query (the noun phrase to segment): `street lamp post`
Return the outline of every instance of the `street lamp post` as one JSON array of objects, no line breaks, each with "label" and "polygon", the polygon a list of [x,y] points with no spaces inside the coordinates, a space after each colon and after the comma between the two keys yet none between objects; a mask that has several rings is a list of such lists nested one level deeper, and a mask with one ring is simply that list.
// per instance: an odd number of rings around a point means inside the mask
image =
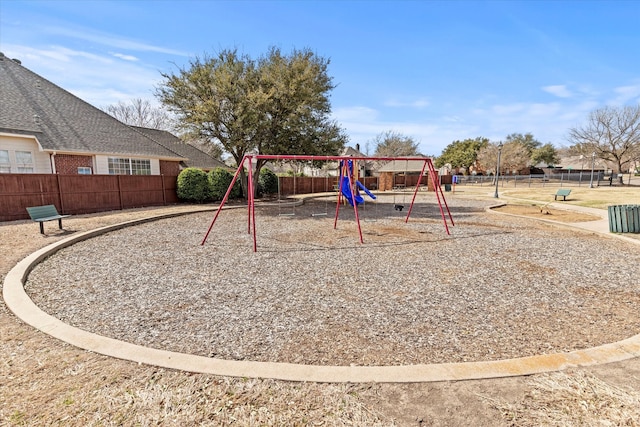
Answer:
[{"label": "street lamp post", "polygon": [[498,146],[498,154],[497,159],[496,176],[495,189],[494,198],[499,198],[498,189],[499,180],[500,172],[500,168],[501,152],[503,145],[501,141]]},{"label": "street lamp post", "polygon": [[581,186],[582,177],[583,175],[584,159],[584,155],[581,154],[580,156],[581,164],[579,179],[579,186]]},{"label": "street lamp post", "polygon": [[593,188],[593,177],[594,173],[595,159],[596,154],[594,151],[592,154],[592,162],[591,175],[589,188]]}]

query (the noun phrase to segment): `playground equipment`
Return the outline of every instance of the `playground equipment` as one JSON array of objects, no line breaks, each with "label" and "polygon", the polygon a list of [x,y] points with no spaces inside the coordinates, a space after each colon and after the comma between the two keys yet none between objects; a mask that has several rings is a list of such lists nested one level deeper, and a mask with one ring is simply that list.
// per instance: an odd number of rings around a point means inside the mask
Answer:
[{"label": "playground equipment", "polygon": [[340,184],[341,194],[344,195],[347,201],[353,208],[354,204],[361,204],[365,202],[359,192],[359,188],[363,191],[371,198],[375,201],[376,196],[372,193],[358,180],[354,172],[353,164],[353,160],[340,161]]},{"label": "playground equipment", "polygon": [[[248,172],[248,195],[247,199],[248,213],[248,234],[253,234],[253,251],[257,252],[257,246],[255,212],[255,189],[253,183],[253,170],[254,160],[283,160],[306,161],[340,161],[341,169],[338,196],[336,207],[334,223],[334,229],[336,229],[342,197],[353,207],[358,230],[360,243],[364,243],[360,221],[358,206],[365,200],[359,192],[361,190],[375,201],[376,196],[355,178],[353,171],[355,161],[391,161],[395,160],[406,161],[423,161],[420,177],[424,176],[425,170],[427,170],[435,191],[436,196],[446,233],[450,234],[444,210],[446,209],[452,227],[454,222],[444,196],[436,171],[430,158],[400,157],[367,157],[333,156],[276,155],[245,155],[238,166],[228,189],[219,206],[201,243],[204,245],[215,223],[223,208],[240,173],[245,167]],[[420,179],[418,179],[405,220],[405,224],[409,220],[420,185]]]}]

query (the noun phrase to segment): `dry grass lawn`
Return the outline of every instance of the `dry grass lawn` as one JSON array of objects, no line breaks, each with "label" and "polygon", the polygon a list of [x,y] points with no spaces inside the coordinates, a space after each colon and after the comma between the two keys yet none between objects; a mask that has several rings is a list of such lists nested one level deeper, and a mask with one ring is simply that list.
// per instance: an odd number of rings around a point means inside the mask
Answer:
[{"label": "dry grass lawn", "polygon": [[[640,362],[636,359],[612,365],[530,377],[429,384],[370,384],[348,385],[292,383],[278,381],[220,377],[166,370],[105,357],[74,348],[21,323],[4,305],[0,307],[0,426],[41,426],[228,425],[251,426],[288,425],[370,426],[381,425],[449,426],[466,425],[560,425],[564,426],[603,425],[640,426]],[[71,233],[148,215],[146,209],[73,217],[63,221],[67,232],[59,233],[49,222],[46,237],[40,236],[36,224],[24,221],[0,224],[0,281],[14,264],[31,252]],[[536,195],[523,193],[517,196],[535,199]]]},{"label": "dry grass lawn", "polygon": [[568,223],[592,221],[601,219],[600,217],[573,211],[551,208],[542,204],[509,204],[496,208],[493,210],[500,212],[540,219],[556,221]]},{"label": "dry grass lawn", "polygon": [[[606,209],[608,205],[629,204],[640,204],[640,178],[633,181],[639,185],[625,186],[604,186],[589,188],[588,183],[579,186],[575,183],[562,185],[564,189],[572,189],[566,201],[557,201],[563,204],[570,204],[587,207]],[[560,187],[558,183],[550,184],[544,187],[533,187],[529,188],[524,186],[513,187],[508,182],[503,186],[499,187],[499,195],[503,196],[501,201],[517,199],[535,202],[542,205],[554,202],[554,195]],[[488,186],[479,187],[470,185],[456,187],[456,194],[460,196],[481,197],[492,197],[494,189]]]}]

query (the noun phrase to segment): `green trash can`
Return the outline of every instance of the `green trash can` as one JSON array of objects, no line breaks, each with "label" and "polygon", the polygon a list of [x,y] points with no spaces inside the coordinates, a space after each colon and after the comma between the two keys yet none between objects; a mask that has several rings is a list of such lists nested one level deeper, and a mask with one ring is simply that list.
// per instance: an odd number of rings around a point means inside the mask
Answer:
[{"label": "green trash can", "polygon": [[451,184],[444,184],[445,191],[447,192],[451,191]]},{"label": "green trash can", "polygon": [[609,226],[610,232],[617,233],[640,233],[640,205],[615,205],[611,206],[608,206],[608,210]]}]

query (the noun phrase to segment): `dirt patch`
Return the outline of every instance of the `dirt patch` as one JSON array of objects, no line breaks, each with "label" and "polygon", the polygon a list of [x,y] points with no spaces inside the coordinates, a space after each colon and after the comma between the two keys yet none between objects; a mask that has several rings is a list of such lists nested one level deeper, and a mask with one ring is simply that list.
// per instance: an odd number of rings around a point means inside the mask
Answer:
[{"label": "dirt patch", "polygon": [[569,223],[578,222],[583,222],[600,220],[601,218],[597,216],[582,213],[568,210],[554,209],[542,204],[538,205],[534,204],[529,205],[511,204],[507,204],[507,205],[492,209],[499,212],[536,218]]}]

